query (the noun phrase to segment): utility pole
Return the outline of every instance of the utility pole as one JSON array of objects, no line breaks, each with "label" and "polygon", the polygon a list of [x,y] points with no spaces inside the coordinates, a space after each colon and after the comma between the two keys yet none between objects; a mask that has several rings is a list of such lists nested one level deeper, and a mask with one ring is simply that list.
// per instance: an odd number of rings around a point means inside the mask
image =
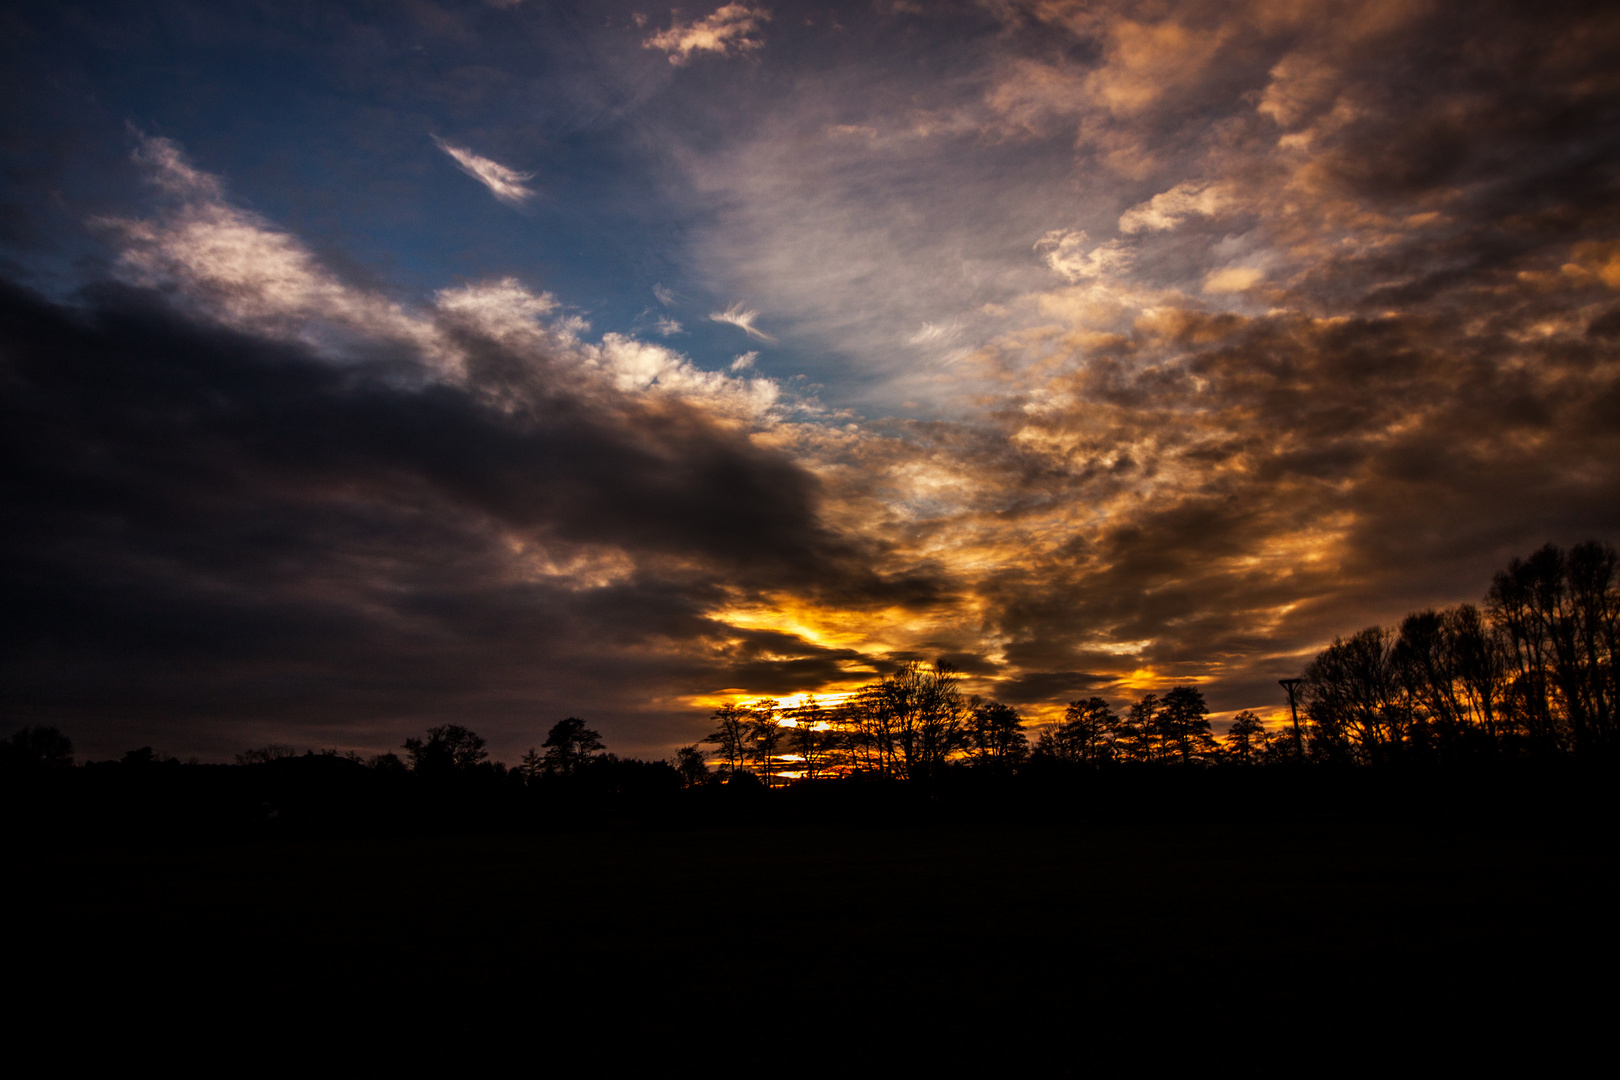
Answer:
[{"label": "utility pole", "polygon": [[1305,681],[1300,678],[1279,679],[1279,684],[1287,691],[1293,725],[1297,759],[1303,762],[1303,744],[1301,731],[1298,720],[1296,702],[1296,687]]}]

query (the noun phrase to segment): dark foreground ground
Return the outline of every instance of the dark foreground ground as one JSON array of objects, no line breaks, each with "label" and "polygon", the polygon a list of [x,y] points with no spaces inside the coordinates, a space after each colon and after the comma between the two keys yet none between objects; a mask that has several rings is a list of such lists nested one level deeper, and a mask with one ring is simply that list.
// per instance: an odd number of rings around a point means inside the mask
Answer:
[{"label": "dark foreground ground", "polygon": [[936,824],[661,829],[653,825],[530,835],[322,838],[9,850],[8,983],[20,993],[9,1027],[75,1054],[129,1053],[242,1065],[290,1052],[311,1061],[512,1058],[528,1073],[977,1073],[1002,1068],[1035,1075],[1158,1073],[1171,1070],[1447,1072],[1466,1063],[1566,1065],[1584,1048],[1607,1044],[1615,1023],[1616,883],[1608,822],[1505,822],[1442,813],[1417,821],[1323,814],[1286,820]]}]

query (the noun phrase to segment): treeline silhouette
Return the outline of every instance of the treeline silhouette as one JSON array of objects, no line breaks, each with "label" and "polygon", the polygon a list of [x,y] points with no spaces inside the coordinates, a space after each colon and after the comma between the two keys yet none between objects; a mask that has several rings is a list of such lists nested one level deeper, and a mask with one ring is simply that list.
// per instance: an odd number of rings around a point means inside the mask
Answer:
[{"label": "treeline silhouette", "polygon": [[[722,705],[714,714],[715,730],[702,741],[716,747],[717,767],[713,779],[725,783],[748,775],[770,788],[786,782],[853,776],[884,777],[928,784],[963,770],[1008,776],[1058,765],[1190,764],[1209,765],[1260,760],[1254,747],[1267,745],[1258,717],[1246,712],[1235,725],[1239,736],[1224,743],[1213,737],[1203,692],[1191,684],[1143,696],[1120,715],[1100,696],[1071,703],[1060,721],[1041,732],[1032,747],[1022,716],[1010,705],[961,693],[959,672],[946,661],[929,665],[910,660],[894,674],[859,689],[834,707],[814,701],[785,710],[774,700]],[[704,758],[697,744],[680,749],[676,759],[685,779],[697,778]]]},{"label": "treeline silhouette", "polygon": [[446,723],[375,757],[273,744],[245,751],[230,765],[183,764],[146,746],[74,769],[72,740],[52,726],[26,727],[0,743],[10,817],[34,828],[108,832],[175,829],[278,831],[346,827],[408,831],[591,823],[650,815],[732,821],[776,804],[872,816],[912,802],[949,803],[979,814],[1068,799],[1097,808],[1123,793],[1153,791],[1165,805],[1246,789],[1260,802],[1279,795],[1329,801],[1371,788],[1345,775],[1421,771],[1452,769],[1569,767],[1611,764],[1616,736],[1616,641],[1620,634],[1620,556],[1595,541],[1565,551],[1550,545],[1496,573],[1484,604],[1412,613],[1395,628],[1372,627],[1336,640],[1291,681],[1288,719],[1270,726],[1246,709],[1217,737],[1201,690],[1193,684],[1145,694],[1119,710],[1099,695],[1074,701],[1033,739],[1016,708],[962,693],[960,673],[949,664],[912,661],[837,701],[811,699],[791,708],[770,699],[722,704],[712,715],[713,731],[661,762],[620,757],[578,716],[560,721],[512,767],[489,758],[484,739],[466,726]]},{"label": "treeline silhouette", "polygon": [[[1008,772],[1064,766],[1298,766],[1303,764],[1373,766],[1606,756],[1614,751],[1620,686],[1616,661],[1620,624],[1619,555],[1595,540],[1565,551],[1551,544],[1495,574],[1483,610],[1473,604],[1409,614],[1397,628],[1369,627],[1324,649],[1291,684],[1290,720],[1271,729],[1252,709],[1239,712],[1219,739],[1213,733],[1203,692],[1193,684],[1145,694],[1119,712],[1102,696],[1075,701],[1030,746],[1021,716],[1009,705],[962,695],[959,673],[947,663],[908,662],[892,675],[861,688],[833,707],[815,701],[784,711],[775,700],[724,705],[714,713],[715,729],[703,742],[714,746],[721,779],[750,772],[769,788],[778,781],[863,773],[926,781],[961,768]],[[695,744],[679,751],[682,774],[690,779],[701,757]]]},{"label": "treeline silhouette", "polygon": [[15,837],[72,835],[93,839],[137,839],[153,835],[276,835],[347,831],[407,833],[566,826],[645,817],[683,791],[683,779],[671,763],[623,758],[605,751],[600,736],[575,717],[554,724],[546,741],[515,768],[489,758],[484,739],[463,725],[444,724],[403,742],[401,751],[372,755],[271,744],[237,754],[234,764],[183,763],[142,746],[115,759],[73,766],[71,740],[52,727],[25,728],[0,744],[5,809]]},{"label": "treeline silhouette", "polygon": [[1333,643],[1304,670],[1304,703],[1308,721],[1303,752],[1313,760],[1375,765],[1415,760],[1573,755],[1583,757],[1612,754],[1616,744],[1617,705],[1620,701],[1620,595],[1616,579],[1620,558],[1611,546],[1593,541],[1564,551],[1550,544],[1495,574],[1483,611],[1470,604],[1409,614],[1395,630],[1375,626]]}]

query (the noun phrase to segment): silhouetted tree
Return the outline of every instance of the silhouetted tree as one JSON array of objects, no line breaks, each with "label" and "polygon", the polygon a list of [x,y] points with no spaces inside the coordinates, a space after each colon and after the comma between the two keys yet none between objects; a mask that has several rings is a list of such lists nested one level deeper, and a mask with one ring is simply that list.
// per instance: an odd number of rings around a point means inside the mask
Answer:
[{"label": "silhouetted tree", "polygon": [[1315,735],[1320,757],[1330,755],[1343,739],[1359,762],[1384,764],[1400,756],[1409,723],[1409,714],[1392,657],[1394,634],[1376,625],[1345,639],[1337,639],[1308,665],[1304,673],[1306,712],[1318,730]]},{"label": "silhouetted tree", "polygon": [[1620,609],[1620,554],[1606,545],[1591,541],[1571,549],[1564,572],[1569,594],[1566,626],[1558,636],[1561,678],[1567,696],[1575,702],[1593,749],[1612,747],[1616,741],[1620,704]]},{"label": "silhouetted tree", "polygon": [[1466,603],[1446,614],[1449,656],[1453,676],[1470,722],[1483,731],[1485,738],[1495,746],[1500,744],[1507,732],[1503,724],[1508,689],[1507,670],[1507,653],[1504,635],[1490,625],[1477,607]]},{"label": "silhouetted tree", "polygon": [[407,771],[405,764],[397,755],[391,752],[387,752],[373,757],[364,762],[367,767],[377,772],[387,774],[401,774]]},{"label": "silhouetted tree", "polygon": [[856,768],[868,772],[893,774],[898,771],[898,753],[894,736],[895,713],[889,704],[889,695],[884,682],[862,686],[844,702],[840,709],[842,723],[848,734],[849,744]]},{"label": "silhouetted tree", "polygon": [[810,696],[803,705],[793,710],[790,718],[794,724],[789,730],[789,744],[802,761],[805,779],[812,780],[818,779],[843,747],[843,740],[827,711],[822,709],[814,697]]},{"label": "silhouetted tree", "polygon": [[603,751],[605,747],[599,734],[586,726],[585,721],[576,717],[569,717],[552,726],[542,746],[545,750],[544,763],[547,771],[567,776],[573,775],[582,764],[594,755]]},{"label": "silhouetted tree", "polygon": [[1404,694],[1408,725],[1404,734],[1408,756],[1438,755],[1448,757],[1496,749],[1501,735],[1499,720],[1507,690],[1502,636],[1490,628],[1473,605],[1464,605],[1442,612],[1428,610],[1408,615],[1402,622],[1389,659]]},{"label": "silhouetted tree", "polygon": [[722,779],[728,779],[740,772],[749,752],[750,728],[751,717],[748,710],[734,703],[727,703],[715,711],[712,716],[717,728],[701,742],[715,744],[722,760],[721,771]]},{"label": "silhouetted tree", "polygon": [[689,787],[701,786],[710,780],[710,772],[703,753],[695,743],[677,748],[673,766],[680,775],[684,786]]},{"label": "silhouetted tree", "polygon": [[918,661],[907,661],[893,674],[857,690],[839,709],[839,725],[845,728],[853,765],[862,770],[904,775],[915,780],[934,775],[947,762],[970,747],[969,705],[959,691],[960,676],[952,665],[942,660],[931,666]]},{"label": "silhouetted tree", "polygon": [[1592,541],[1565,552],[1550,544],[1523,560],[1516,559],[1495,576],[1488,599],[1492,621],[1505,635],[1511,675],[1509,700],[1516,721],[1530,744],[1543,749],[1567,748],[1579,754],[1614,744],[1620,697],[1620,673],[1615,670],[1620,651],[1620,594],[1616,581],[1620,558],[1610,546]]},{"label": "silhouetted tree", "polygon": [[1037,743],[1036,754],[1057,760],[1095,766],[1113,760],[1115,751],[1114,744],[1120,733],[1120,721],[1104,698],[1094,697],[1072,702],[1067,706],[1063,719],[1043,732]]},{"label": "silhouetted tree", "polygon": [[248,750],[236,755],[235,760],[238,765],[265,764],[298,756],[299,752],[296,747],[286,744],[271,743],[261,748]]},{"label": "silhouetted tree", "polygon": [[1514,558],[1506,569],[1495,574],[1487,600],[1493,623],[1502,630],[1507,644],[1511,671],[1508,704],[1513,721],[1529,746],[1543,752],[1560,748],[1560,731],[1553,714],[1548,682],[1553,654],[1548,617],[1543,610],[1547,583],[1537,581],[1547,568],[1544,563],[1530,563]]},{"label": "silhouetted tree", "polygon": [[1241,764],[1250,765],[1258,763],[1266,748],[1267,739],[1263,723],[1253,711],[1245,710],[1238,713],[1226,734],[1225,747],[1228,756]]},{"label": "silhouetted tree", "polygon": [[429,729],[427,739],[410,738],[403,744],[411,762],[412,771],[425,776],[445,775],[470,771],[487,757],[484,740],[469,729],[460,725],[450,724]]},{"label": "silhouetted tree", "polygon": [[1209,733],[1208,709],[1201,692],[1197,687],[1188,685],[1173,688],[1164,695],[1157,718],[1157,728],[1162,733],[1167,755],[1171,748],[1178,752],[1182,764],[1191,763],[1195,749],[1201,754],[1210,752],[1213,748]]},{"label": "silhouetted tree", "polygon": [[749,710],[750,715],[748,733],[749,743],[757,774],[769,789],[772,785],[777,758],[784,738],[784,731],[778,711],[778,702],[772,699],[763,699],[754,703]]},{"label": "silhouetted tree", "polygon": [[879,708],[886,714],[885,726],[890,733],[908,778],[921,779],[934,776],[952,756],[966,747],[969,735],[966,722],[969,709],[959,690],[960,676],[951,664],[939,660],[931,668],[917,661],[909,661],[882,683],[878,699]]},{"label": "silhouetted tree", "polygon": [[73,748],[71,740],[58,729],[47,726],[23,727],[8,739],[0,740],[0,767],[10,771],[23,771],[67,767],[73,765]]},{"label": "silhouetted tree", "polygon": [[1105,699],[1095,697],[1070,703],[1066,710],[1065,720],[1072,730],[1072,735],[1082,761],[1094,765],[1106,764],[1115,758],[1114,745],[1119,736],[1120,721]]},{"label": "silhouetted tree", "polygon": [[1023,731],[1021,717],[1011,706],[974,697],[970,703],[967,742],[977,763],[1003,769],[1017,767],[1028,754],[1027,737]]},{"label": "silhouetted tree", "polygon": [[1157,758],[1156,750],[1162,747],[1162,734],[1159,729],[1159,717],[1160,705],[1158,696],[1150,693],[1145,695],[1130,707],[1119,725],[1119,734],[1116,743],[1122,757],[1127,761],[1150,762]]}]

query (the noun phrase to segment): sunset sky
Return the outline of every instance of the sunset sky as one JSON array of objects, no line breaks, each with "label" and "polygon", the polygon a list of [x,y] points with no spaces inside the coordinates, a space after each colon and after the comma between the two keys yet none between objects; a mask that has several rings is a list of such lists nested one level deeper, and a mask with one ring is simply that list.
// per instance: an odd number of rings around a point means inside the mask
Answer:
[{"label": "sunset sky", "polygon": [[0,548],[0,722],[58,725],[92,759],[141,745],[213,761],[270,741],[378,753],[437,723],[466,723],[511,762],[565,715],[583,716],[618,753],[658,757],[701,736],[724,699],[845,691],[914,658],[957,663],[969,690],[1016,705],[1033,722],[1093,693],[1122,705],[1148,689],[1198,682],[1218,720],[1285,705],[1277,685],[1334,638],[1419,608],[1480,600],[1496,568],[1542,545],[1620,536],[1620,5],[1405,2],[887,2],[660,7],[620,2],[64,2],[0,11]]}]

